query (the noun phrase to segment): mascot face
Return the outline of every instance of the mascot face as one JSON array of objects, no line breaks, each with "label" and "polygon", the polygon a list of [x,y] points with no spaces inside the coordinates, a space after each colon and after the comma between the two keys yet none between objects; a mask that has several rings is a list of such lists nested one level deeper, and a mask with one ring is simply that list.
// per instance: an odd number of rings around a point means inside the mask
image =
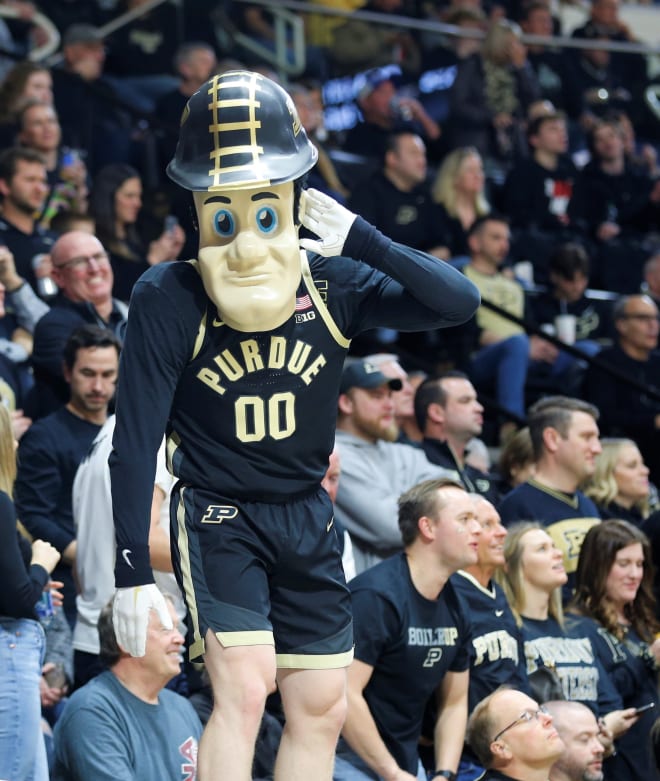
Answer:
[{"label": "mascot face", "polygon": [[294,313],[295,296],[301,277],[301,264],[297,230],[293,218],[293,182],[265,187],[212,194],[195,192],[194,197],[200,231],[198,265],[207,295],[214,303],[222,320],[236,330],[247,332],[270,330],[280,325]]},{"label": "mascot face", "polygon": [[259,74],[246,71],[232,71],[212,78],[190,98],[183,114],[176,153],[168,168],[168,174],[177,184],[193,192],[200,231],[199,267],[207,294],[217,307],[220,316],[229,326],[244,332],[271,330],[292,316],[295,306],[295,295],[301,276],[301,261],[297,230],[293,219],[294,181],[304,175],[317,161],[317,151],[306,135],[290,96],[278,85]]}]

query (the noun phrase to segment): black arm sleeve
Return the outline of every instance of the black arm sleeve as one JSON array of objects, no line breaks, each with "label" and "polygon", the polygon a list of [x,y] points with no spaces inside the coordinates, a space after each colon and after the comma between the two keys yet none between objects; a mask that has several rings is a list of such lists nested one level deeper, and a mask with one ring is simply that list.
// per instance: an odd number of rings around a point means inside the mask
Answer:
[{"label": "black arm sleeve", "polygon": [[358,216],[351,228],[344,249],[344,254],[360,260],[389,277],[378,292],[379,304],[369,317],[368,313],[361,325],[365,328],[383,326],[411,331],[459,325],[465,322],[474,314],[480,303],[479,291],[473,283],[451,265],[423,252],[405,247],[390,240]]},{"label": "black arm sleeve", "polygon": [[116,411],[116,426],[113,439],[113,451],[109,459],[113,508],[117,548],[115,572],[117,587],[128,587],[154,581],[149,560],[148,537],[157,452],[165,431],[178,379],[192,353],[199,322],[189,328],[197,317],[193,312],[185,312],[185,290],[175,282],[174,289],[161,287],[143,278],[134,289],[120,364]]}]

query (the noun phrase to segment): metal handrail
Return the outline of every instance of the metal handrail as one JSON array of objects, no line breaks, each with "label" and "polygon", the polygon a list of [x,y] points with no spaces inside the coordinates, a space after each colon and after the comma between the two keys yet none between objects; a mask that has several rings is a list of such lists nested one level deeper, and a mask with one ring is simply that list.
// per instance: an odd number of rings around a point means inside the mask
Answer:
[{"label": "metal handrail", "polygon": [[[300,12],[329,16],[341,17],[424,32],[429,32],[456,37],[482,39],[486,33],[478,30],[472,30],[429,20],[422,20],[404,16],[357,10],[351,11],[327,7],[299,0],[257,0],[257,4],[274,12],[285,8]],[[523,34],[522,40],[525,44],[577,49],[594,49],[594,41],[572,38],[564,36],[540,36]],[[626,42],[598,40],[597,48],[608,51],[635,54],[660,54],[660,46]],[[234,2],[254,4],[254,0],[234,0]]]},{"label": "metal handrail", "polygon": [[[46,57],[56,50],[60,42],[60,34],[56,27],[50,19],[41,12],[35,11],[28,21],[46,32],[48,39],[41,46],[31,49],[27,56],[29,60],[37,62]],[[22,18],[22,15],[17,8],[0,4],[0,16],[8,18]]]},{"label": "metal handrail", "polygon": [[[166,2],[171,2],[174,0],[148,0],[147,2],[118,16],[102,26],[98,27],[99,37],[103,38],[109,35],[116,30],[129,24],[133,21]],[[48,67],[52,67],[61,63],[63,59],[63,54],[61,51],[55,53],[48,58],[45,63]],[[173,1],[178,4],[178,0]]]},{"label": "metal handrail", "polygon": [[304,21],[300,16],[278,5],[272,7],[274,15],[275,44],[274,51],[248,35],[236,30],[231,33],[234,42],[268,62],[277,70],[293,76],[301,74],[304,70],[306,65],[305,40]]}]

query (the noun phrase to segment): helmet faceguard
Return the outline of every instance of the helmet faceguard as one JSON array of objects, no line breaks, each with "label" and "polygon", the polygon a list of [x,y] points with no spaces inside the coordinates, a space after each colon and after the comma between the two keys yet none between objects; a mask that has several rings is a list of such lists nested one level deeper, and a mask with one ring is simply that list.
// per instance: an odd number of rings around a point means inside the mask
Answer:
[{"label": "helmet faceguard", "polygon": [[318,158],[317,150],[307,137],[291,98],[279,85],[259,73],[244,71],[231,71],[213,77],[190,97],[182,115],[179,138],[174,159],[167,166],[168,176],[183,188],[194,191],[217,192],[263,187],[295,180],[311,169]]}]

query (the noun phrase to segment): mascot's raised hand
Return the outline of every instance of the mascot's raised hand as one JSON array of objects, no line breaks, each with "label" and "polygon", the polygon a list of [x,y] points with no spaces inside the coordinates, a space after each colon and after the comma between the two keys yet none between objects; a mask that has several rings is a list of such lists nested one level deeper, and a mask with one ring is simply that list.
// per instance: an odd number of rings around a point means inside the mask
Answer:
[{"label": "mascot's raised hand", "polygon": [[300,216],[303,225],[318,236],[319,240],[309,239],[301,239],[300,244],[304,249],[317,253],[325,257],[341,255],[348,235],[357,215],[347,209],[329,196],[315,189],[311,188],[301,193]]}]

